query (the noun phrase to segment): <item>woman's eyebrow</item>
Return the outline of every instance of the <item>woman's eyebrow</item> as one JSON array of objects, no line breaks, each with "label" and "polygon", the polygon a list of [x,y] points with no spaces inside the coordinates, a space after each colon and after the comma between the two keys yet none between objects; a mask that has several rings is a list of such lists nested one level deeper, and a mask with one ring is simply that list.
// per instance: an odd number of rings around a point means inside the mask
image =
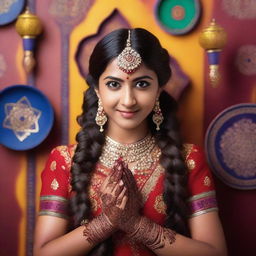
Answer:
[{"label": "woman's eyebrow", "polygon": [[[152,80],[154,79],[150,76],[146,75],[144,76],[142,76],[134,78],[132,81],[136,81],[135,82],[142,79],[148,79]],[[110,79],[121,82],[125,81],[124,80],[113,76],[108,76],[106,77],[102,80]]]},{"label": "woman's eyebrow", "polygon": [[143,79],[148,79],[153,80],[153,78],[147,75],[143,76],[141,76],[133,79],[133,81],[137,81]]},{"label": "woman's eyebrow", "polygon": [[125,81],[121,79],[113,76],[108,76],[106,77],[102,80],[110,79],[115,80],[121,82]]}]

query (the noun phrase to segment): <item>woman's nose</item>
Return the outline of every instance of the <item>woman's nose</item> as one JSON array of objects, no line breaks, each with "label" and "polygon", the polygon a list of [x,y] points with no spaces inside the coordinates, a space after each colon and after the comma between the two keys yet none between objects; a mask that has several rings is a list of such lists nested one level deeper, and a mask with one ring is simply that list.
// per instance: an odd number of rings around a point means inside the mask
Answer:
[{"label": "woman's nose", "polygon": [[133,106],[136,104],[136,99],[133,91],[132,88],[128,87],[127,87],[123,89],[121,101],[122,105],[123,105],[128,108],[128,107],[132,107]]}]

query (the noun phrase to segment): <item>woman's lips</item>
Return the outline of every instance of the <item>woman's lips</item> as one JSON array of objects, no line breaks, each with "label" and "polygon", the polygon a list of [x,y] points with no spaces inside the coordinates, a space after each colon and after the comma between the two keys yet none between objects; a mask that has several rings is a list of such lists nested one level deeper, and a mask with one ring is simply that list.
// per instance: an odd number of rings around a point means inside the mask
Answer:
[{"label": "woman's lips", "polygon": [[138,111],[124,111],[118,110],[119,113],[120,111],[121,116],[128,119],[133,118],[137,112]]}]

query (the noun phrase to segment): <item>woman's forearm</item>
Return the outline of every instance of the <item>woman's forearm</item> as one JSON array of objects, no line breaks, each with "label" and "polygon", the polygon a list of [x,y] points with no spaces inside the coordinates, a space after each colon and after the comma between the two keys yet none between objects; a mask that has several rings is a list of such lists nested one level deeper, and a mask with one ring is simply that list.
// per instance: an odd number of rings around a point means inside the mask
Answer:
[{"label": "woman's forearm", "polygon": [[34,256],[72,256],[84,255],[90,251],[93,247],[93,245],[87,241],[85,237],[83,235],[84,227],[82,226],[64,235],[43,244],[40,244],[35,241],[34,252]]},{"label": "woman's forearm", "polygon": [[169,242],[166,238],[163,247],[153,251],[159,256],[191,256],[227,256],[227,252],[226,250],[225,243],[221,244],[223,245],[218,245],[218,248],[208,243],[201,241],[195,240],[178,234],[177,233],[175,242],[171,244]]},{"label": "woman's forearm", "polygon": [[140,217],[137,222],[131,229],[129,233],[130,238],[138,242],[143,244],[158,255],[161,256],[212,256],[225,256],[227,255],[223,233],[219,231],[219,236],[211,235],[210,230],[208,236],[198,240],[186,237],[182,235],[177,234],[172,230],[161,226],[150,220],[145,217]]}]

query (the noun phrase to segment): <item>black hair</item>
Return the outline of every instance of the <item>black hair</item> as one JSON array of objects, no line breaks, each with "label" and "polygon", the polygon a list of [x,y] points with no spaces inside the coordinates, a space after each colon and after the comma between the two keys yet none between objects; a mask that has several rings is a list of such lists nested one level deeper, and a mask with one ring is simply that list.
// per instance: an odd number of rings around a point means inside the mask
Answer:
[{"label": "black hair", "polygon": [[[99,76],[103,73],[110,61],[117,57],[125,47],[128,36],[128,29],[118,29],[105,36],[95,47],[91,55],[89,62],[89,72],[86,78],[89,87],[85,93],[82,108],[83,112],[78,118],[78,122],[81,128],[76,137],[77,145],[73,160],[71,172],[72,177],[71,182],[72,188],[75,193],[71,200],[71,207],[75,226],[78,226],[82,220],[91,218],[91,204],[89,198],[88,188],[90,183],[91,175],[101,154],[103,145],[105,141],[104,134],[100,132],[95,120],[98,99],[94,89],[98,87]],[[160,164],[165,168],[164,199],[167,208],[165,226],[172,229],[181,234],[188,234],[187,223],[187,218],[188,214],[186,201],[187,199],[187,170],[184,161],[182,152],[183,148],[179,133],[179,128],[176,116],[177,104],[175,100],[169,95],[163,91],[159,99],[164,118],[160,131],[156,132],[155,125],[152,121],[152,112],[148,118],[148,122],[151,133],[155,136],[157,144],[161,150]],[[160,87],[164,86],[171,77],[171,71],[169,63],[170,59],[168,52],[161,45],[158,39],[147,30],[140,28],[130,29],[131,35],[131,42],[132,46],[140,55],[144,64],[157,74],[158,82]],[[113,246],[111,244],[111,237],[108,240],[98,245],[92,250],[90,255],[112,255]]]}]

